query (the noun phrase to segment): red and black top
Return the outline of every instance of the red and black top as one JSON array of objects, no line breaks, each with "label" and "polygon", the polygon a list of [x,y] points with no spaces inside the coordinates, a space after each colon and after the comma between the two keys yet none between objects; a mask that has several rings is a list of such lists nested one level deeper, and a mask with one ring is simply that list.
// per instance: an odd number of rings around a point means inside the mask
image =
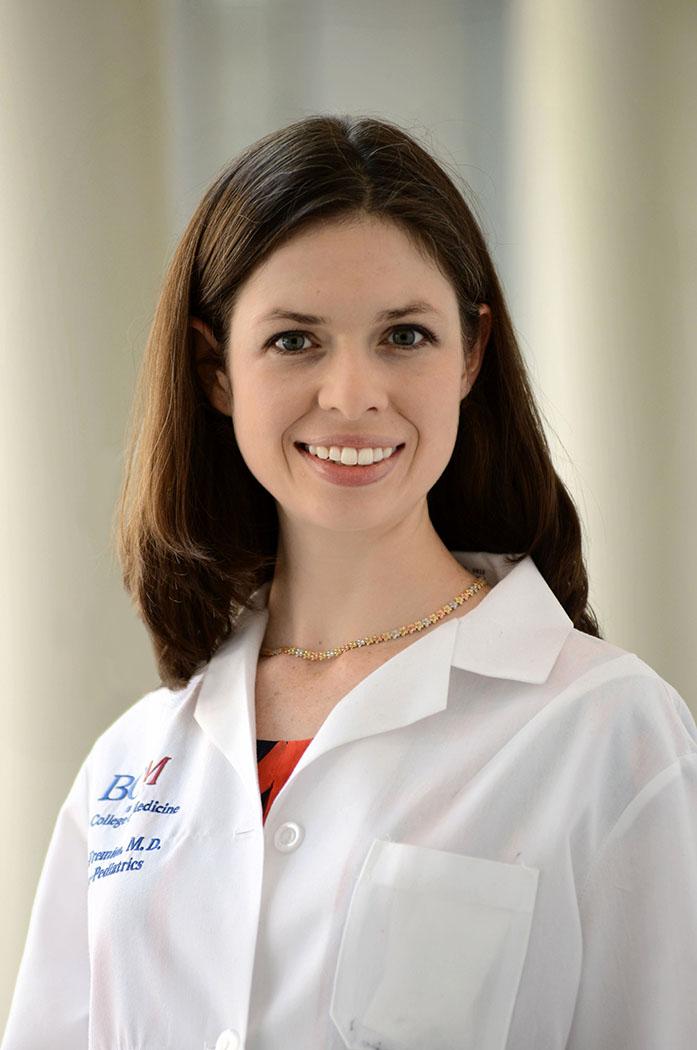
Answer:
[{"label": "red and black top", "polygon": [[286,782],[311,740],[311,738],[304,740],[290,740],[270,741],[257,739],[257,762],[264,824],[274,799]]}]

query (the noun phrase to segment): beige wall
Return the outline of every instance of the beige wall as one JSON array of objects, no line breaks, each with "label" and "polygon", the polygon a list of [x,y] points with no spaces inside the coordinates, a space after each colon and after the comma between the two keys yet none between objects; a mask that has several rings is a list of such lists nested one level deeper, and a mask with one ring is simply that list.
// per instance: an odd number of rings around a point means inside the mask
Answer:
[{"label": "beige wall", "polygon": [[676,687],[697,714],[696,547],[697,381],[692,320],[695,280],[695,134],[688,107],[697,94],[695,53],[696,7],[687,2],[646,5],[602,0],[452,3],[392,2],[201,2],[4,0],[0,5],[1,313],[0,460],[4,512],[0,518],[0,653],[3,671],[0,790],[3,801],[3,863],[0,867],[0,1026],[4,1026],[39,870],[58,809],[93,739],[158,680],[147,638],[124,593],[108,543],[135,369],[145,342],[160,279],[177,237],[211,178],[238,150],[271,129],[314,111],[372,113],[409,126],[467,178],[503,280],[558,463],[585,520],[593,603],[608,639],[638,654]]}]

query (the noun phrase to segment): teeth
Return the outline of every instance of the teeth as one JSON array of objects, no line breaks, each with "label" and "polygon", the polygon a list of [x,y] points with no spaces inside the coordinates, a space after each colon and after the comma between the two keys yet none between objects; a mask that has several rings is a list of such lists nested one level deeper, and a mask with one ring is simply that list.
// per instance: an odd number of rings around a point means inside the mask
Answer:
[{"label": "teeth", "polygon": [[324,460],[328,459],[346,465],[368,465],[388,458],[395,452],[393,447],[371,449],[363,448],[358,450],[354,448],[333,446],[329,447],[309,445],[307,447],[310,453]]}]

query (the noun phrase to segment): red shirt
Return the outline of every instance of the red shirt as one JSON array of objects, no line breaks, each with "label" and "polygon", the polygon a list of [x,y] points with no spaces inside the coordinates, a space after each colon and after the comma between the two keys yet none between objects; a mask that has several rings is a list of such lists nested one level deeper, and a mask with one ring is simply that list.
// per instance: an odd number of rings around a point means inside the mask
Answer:
[{"label": "red shirt", "polygon": [[304,740],[270,741],[257,739],[257,759],[263,818],[264,824],[274,799],[284,785],[312,738]]}]

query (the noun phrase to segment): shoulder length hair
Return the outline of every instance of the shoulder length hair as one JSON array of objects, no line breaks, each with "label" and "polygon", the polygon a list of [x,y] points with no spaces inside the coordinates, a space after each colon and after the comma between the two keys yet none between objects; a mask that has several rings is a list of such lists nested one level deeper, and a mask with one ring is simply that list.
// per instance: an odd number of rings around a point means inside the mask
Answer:
[{"label": "shoulder length hair", "polygon": [[241,285],[272,251],[311,225],[374,216],[394,222],[450,279],[457,296],[465,354],[478,332],[480,302],[491,307],[491,329],[480,373],[461,405],[456,443],[449,464],[427,495],[431,523],[448,549],[511,554],[511,563],[529,555],[579,631],[602,638],[588,600],[588,579],[583,557],[580,519],[567,489],[556,472],[497,274],[478,225],[460,189],[433,157],[398,125],[374,118],[322,115],[299,120],[256,141],[224,168],[204,195],[176,247],[164,279],[136,383],[122,484],[115,515],[116,548],[125,587],[151,636],[162,684],[174,689],[184,686],[235,629],[235,619],[257,588],[273,577],[278,539],[278,518],[274,500],[249,470],[238,448],[231,418],[213,408],[200,382],[190,321],[193,316],[208,325],[221,349],[211,351],[211,366],[224,368],[229,320]]}]

